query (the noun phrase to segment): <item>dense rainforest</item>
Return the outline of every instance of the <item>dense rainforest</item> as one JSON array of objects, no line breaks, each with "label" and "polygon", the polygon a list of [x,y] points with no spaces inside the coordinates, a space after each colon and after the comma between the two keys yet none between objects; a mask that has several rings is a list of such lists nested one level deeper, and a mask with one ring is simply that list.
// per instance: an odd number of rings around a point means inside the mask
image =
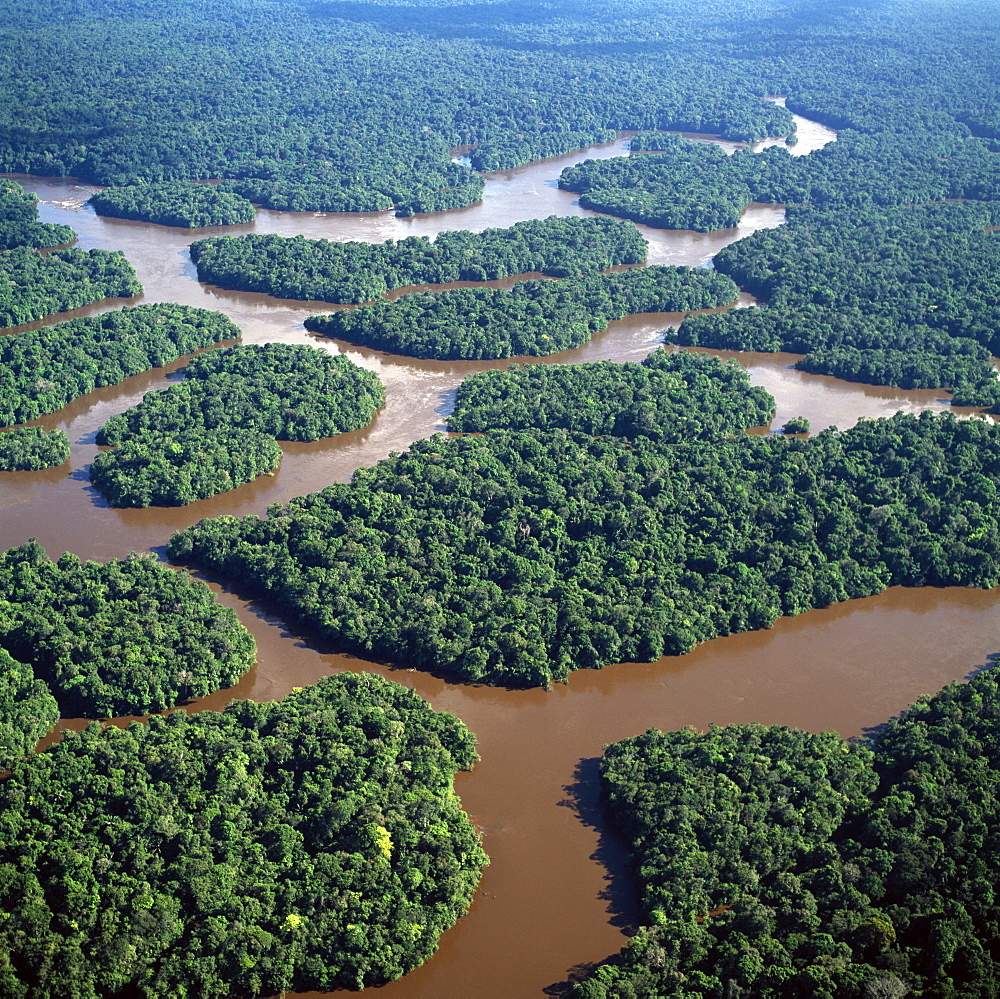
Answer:
[{"label": "dense rainforest", "polygon": [[99,455],[90,467],[91,480],[113,506],[183,505],[233,488],[277,467],[282,455],[276,440],[311,441],[367,426],[384,400],[384,390],[378,376],[346,358],[308,345],[275,344],[239,345],[202,354],[187,364],[184,381],[161,392],[148,393],[139,405],[113,417],[98,431],[97,443],[121,446]]},{"label": "dense rainforest", "polygon": [[105,496],[112,507],[181,506],[231,490],[277,468],[283,454],[273,436],[255,430],[231,427],[203,428],[164,433],[148,431],[110,451],[97,454],[89,469],[91,483]]},{"label": "dense rainforest", "polygon": [[24,471],[36,470],[58,466],[68,461],[70,457],[70,444],[68,436],[65,431],[59,429],[47,431],[37,427],[19,427],[9,430],[0,432],[0,471]]},{"label": "dense rainforest", "polygon": [[482,287],[407,294],[394,301],[383,300],[356,308],[305,319],[309,331],[402,355],[426,358],[502,358],[521,355],[546,355],[582,345],[612,321],[631,314],[647,312],[680,312],[728,305],[735,301],[739,291],[730,278],[709,269],[655,265],[639,269],[556,280],[519,281],[510,290]]},{"label": "dense rainforest", "polygon": [[0,329],[20,325],[108,298],[129,297],[142,293],[142,287],[133,268],[121,252],[64,248],[41,254],[38,249],[72,242],[77,235],[69,226],[44,224],[38,221],[37,198],[9,179],[0,179]]},{"label": "dense rainforest", "polygon": [[8,770],[15,760],[28,755],[60,719],[59,706],[47,684],[36,676],[31,666],[14,659],[0,647],[0,768]]},{"label": "dense rainforest", "polygon": [[305,344],[270,343],[262,345],[238,345],[205,353],[193,358],[183,370],[186,379],[162,392],[148,393],[139,405],[113,417],[98,431],[98,443],[114,445],[149,432],[173,433],[187,429],[230,427],[254,428],[283,441],[311,441],[367,426],[384,400],[384,389],[377,375],[343,356]]},{"label": "dense rainforest", "polygon": [[381,298],[386,292],[410,285],[489,280],[536,271],[554,277],[596,273],[616,264],[638,264],[646,259],[647,243],[634,225],[607,218],[552,217],[476,232],[461,230],[440,232],[433,241],[421,236],[383,243],[345,242],[265,235],[213,237],[193,243],[190,250],[200,280],[231,289],[265,292],[280,297],[344,304],[359,303]]},{"label": "dense rainforest", "polygon": [[689,142],[676,135],[637,136],[632,143],[633,149],[657,148],[656,153],[585,162],[562,171],[560,187],[581,193],[582,206],[658,227],[708,231],[735,226],[747,204],[752,201],[874,211],[881,206],[901,206],[960,197],[992,202],[1000,199],[1000,167],[988,141],[971,136],[967,127],[939,121],[937,129],[929,132],[924,125],[892,125],[875,135],[848,129],[840,130],[836,141],[805,156],[792,156],[787,149],[776,145],[759,152],[739,150],[730,156],[713,144]]},{"label": "dense rainforest", "polygon": [[127,377],[169,363],[187,354],[225,340],[240,339],[240,329],[221,313],[175,304],[141,305],[69,321],[44,328],[0,337],[0,426],[21,423],[55,411],[96,388],[116,384]]},{"label": "dense rainforest", "polygon": [[206,520],[173,536],[167,548],[171,558],[225,577],[267,597],[287,618],[310,626],[342,648],[443,671],[459,679],[522,686],[564,679],[575,669],[684,653],[708,638],[769,626],[778,617],[881,591],[889,585],[996,585],[1000,580],[1000,540],[994,479],[1000,472],[1000,427],[928,413],[860,423],[847,432],[825,431],[808,441],[789,437],[745,437],[717,442],[673,445],[549,430],[417,441],[408,452],[356,473],[353,480],[269,509],[269,516]]},{"label": "dense rainforest", "polygon": [[[751,5],[661,4],[640,0],[626,4],[391,4],[230,2],[157,4],[148,0],[100,0],[84,7],[62,0],[42,13],[25,0],[6,0],[2,70],[13,86],[0,109],[0,169],[76,175],[102,185],[229,176],[309,210],[438,209],[475,201],[479,188],[472,170],[449,161],[449,147],[467,145],[473,170],[504,168],[608,138],[612,129],[690,129],[744,140],[792,132],[792,116],[761,95],[787,93],[792,109],[868,135],[906,126],[921,138],[957,130],[998,135],[990,60],[980,43],[995,23],[991,5],[934,6],[921,10],[922,31],[911,31],[908,7],[826,7],[821,14],[765,17]],[[46,30],[54,17],[64,29],[56,37]]]},{"label": "dense rainforest", "polygon": [[571,365],[516,365],[506,370],[482,370],[465,379],[458,388],[455,407],[448,419],[448,429],[460,432],[482,432],[492,430],[562,429],[592,434],[634,438],[641,435],[652,440],[673,443],[697,440],[716,441],[768,423],[774,414],[775,401],[765,389],[751,386],[746,370],[734,362],[725,363],[710,355],[659,349],[639,363],[603,361]]},{"label": "dense rainforest", "polygon": [[885,727],[870,744],[846,744],[835,734],[815,735],[792,729],[751,725],[663,733],[655,730],[607,747],[601,765],[602,781],[613,812],[634,853],[648,924],[615,961],[601,967],[569,992],[576,999],[702,999],[749,996],[765,999],[890,999],[910,994],[946,999],[983,999],[996,994],[1000,930],[997,921],[996,872],[1000,859],[1000,810],[995,792],[1000,766],[996,733],[1000,693],[995,669],[920,701]]},{"label": "dense rainforest", "polygon": [[269,704],[235,701],[222,712],[173,713],[122,729],[92,725],[20,764],[0,786],[0,911],[0,994],[45,999],[134,996],[248,997],[314,989],[359,988],[399,977],[434,953],[439,935],[465,912],[487,858],[452,789],[454,772],[476,761],[474,738],[455,716],[434,712],[418,694],[376,676],[341,674]]},{"label": "dense rainforest", "polygon": [[178,182],[157,183],[108,188],[92,196],[88,202],[99,215],[151,222],[162,225],[189,228],[238,224],[253,222],[257,214],[250,201],[230,191],[220,190],[216,187]]},{"label": "dense rainforest", "polygon": [[109,298],[127,298],[141,294],[142,289],[133,267],[120,251],[58,249],[44,255],[31,248],[22,246],[0,253],[0,329],[20,325]]},{"label": "dense rainforest", "polygon": [[725,316],[688,317],[670,338],[679,343],[742,350],[783,350],[808,354],[796,365],[804,370],[874,383],[916,387],[954,387],[955,401],[968,405],[995,405],[1000,393],[989,356],[1000,352],[1000,239],[988,228],[995,217],[988,205],[964,203],[873,210],[789,208],[787,225],[769,232],[759,232],[722,250],[715,259],[716,268],[765,301],[767,307],[735,311]]},{"label": "dense rainforest", "polygon": [[68,226],[44,224],[38,221],[37,198],[32,194],[27,193],[20,184],[8,179],[0,179],[0,252],[21,246],[32,247],[49,247],[72,242],[77,234]]},{"label": "dense rainforest", "polygon": [[13,680],[27,667],[50,689],[64,717],[110,717],[160,710],[186,698],[200,696],[233,684],[254,664],[254,641],[232,611],[218,604],[206,585],[148,558],[135,555],[103,564],[83,561],[69,553],[52,563],[38,543],[31,542],[0,553],[0,647],[16,660],[11,680],[3,680],[6,700],[0,707],[0,717],[8,717],[23,695],[17,692],[35,690],[29,680]]}]

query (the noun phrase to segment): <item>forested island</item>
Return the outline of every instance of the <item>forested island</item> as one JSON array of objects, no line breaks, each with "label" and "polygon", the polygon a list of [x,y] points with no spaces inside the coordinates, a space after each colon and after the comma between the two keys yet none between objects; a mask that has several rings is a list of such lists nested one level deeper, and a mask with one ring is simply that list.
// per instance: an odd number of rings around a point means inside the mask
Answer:
[{"label": "forested island", "polygon": [[633,225],[608,218],[552,217],[476,233],[462,230],[440,232],[433,241],[421,236],[383,243],[337,242],[271,235],[225,236],[196,241],[189,248],[200,280],[226,288],[264,292],[280,297],[344,304],[366,302],[381,298],[386,292],[410,285],[491,280],[536,271],[554,277],[596,273],[613,265],[640,263],[646,259],[647,242]]},{"label": "forested island", "polygon": [[50,247],[72,242],[77,235],[69,226],[43,224],[38,221],[37,198],[26,192],[20,184],[8,179],[0,179],[0,252],[19,247]]},{"label": "forested island", "polygon": [[42,254],[38,250],[72,242],[77,234],[68,226],[44,224],[38,221],[37,199],[12,180],[0,179],[0,330],[34,321],[50,315],[71,310],[103,299],[138,295],[143,291],[134,269],[121,252],[64,248]]},{"label": "forested island", "polygon": [[64,430],[47,431],[37,427],[17,427],[10,430],[0,432],[0,471],[30,471],[59,466],[70,459],[70,444],[68,436]]},{"label": "forested island", "polygon": [[252,222],[257,215],[251,202],[235,193],[213,186],[192,184],[181,182],[164,182],[108,188],[92,196],[88,202],[99,215],[151,222],[162,225],[192,228],[198,227],[230,225]]},{"label": "forested island", "polygon": [[112,451],[99,453],[89,468],[91,483],[105,496],[112,507],[181,506],[231,490],[277,468],[281,462],[282,452],[276,440],[266,433],[237,426],[167,432],[147,431],[137,438],[127,440]]},{"label": "forested island", "polygon": [[474,738],[455,716],[435,712],[415,693],[378,677],[345,675],[327,678],[276,703],[233,702],[223,712],[174,713],[123,729],[93,726],[18,764],[0,787],[0,908],[8,914],[0,924],[0,989],[5,995],[55,999],[71,996],[270,996],[290,990],[361,988],[399,977],[434,953],[439,935],[463,915],[487,858],[452,789],[453,774],[476,761]]},{"label": "forested island", "polygon": [[69,321],[41,329],[0,337],[0,426],[21,423],[55,411],[96,388],[117,383],[130,376],[168,363],[182,356],[223,341],[240,339],[240,329],[221,313],[174,304],[142,305]]},{"label": "forested island", "polygon": [[384,401],[384,390],[378,376],[346,358],[308,345],[277,344],[239,345],[199,355],[184,369],[186,380],[161,392],[148,393],[139,405],[112,418],[98,431],[97,443],[119,446],[98,456],[90,467],[91,480],[115,507],[182,505],[226,491],[276,468],[282,458],[277,440],[311,441],[367,426]]},{"label": "forested island", "polygon": [[997,204],[963,203],[880,209],[788,208],[788,223],[777,230],[757,233],[719,252],[714,266],[767,303],[763,308],[735,310],[725,315],[688,317],[670,339],[679,343],[738,350],[782,350],[807,354],[796,366],[804,370],[872,383],[914,388],[952,386],[956,404],[990,406],[1000,401],[1000,388],[989,357],[1000,352],[1000,242],[991,227],[999,217]]},{"label": "forested island", "polygon": [[633,851],[647,925],[615,961],[600,967],[567,994],[575,999],[643,999],[742,996],[852,999],[922,995],[949,999],[992,995],[997,981],[996,869],[1000,861],[996,831],[1000,818],[995,788],[1000,772],[996,727],[1000,712],[1000,689],[995,669],[915,703],[868,742],[848,744],[835,734],[815,735],[778,726],[749,725],[665,733],[655,730],[608,747],[601,762],[602,782],[612,810]]},{"label": "forested island", "polygon": [[[255,662],[255,642],[230,609],[219,606],[206,585],[139,554],[106,563],[84,562],[69,552],[53,563],[38,543],[31,542],[0,553],[0,592],[4,593],[3,615],[0,619],[0,647],[17,661],[16,672],[26,665],[47,686],[64,717],[110,717],[161,710],[187,697],[201,696],[234,683]],[[0,710],[5,716],[12,710],[10,700]],[[22,695],[8,694],[15,703]]]},{"label": "forested island", "polygon": [[659,349],[640,363],[595,362],[571,365],[530,365],[478,372],[461,382],[448,424],[449,431],[480,432],[494,430],[559,429],[630,438],[643,436],[652,440],[674,443],[697,440],[716,441],[768,423],[774,414],[774,399],[762,388],[751,386],[746,370],[734,362],[724,363],[710,355]]},{"label": "forested island", "polygon": [[305,320],[305,327],[313,332],[401,355],[428,358],[502,358],[521,355],[545,355],[580,346],[614,320],[643,312],[682,312],[733,304],[739,290],[729,277],[707,269],[656,265],[638,269],[551,281],[539,280],[517,282],[511,289],[467,288],[409,294],[391,302],[386,300]]},{"label": "forested island", "polygon": [[824,431],[806,442],[792,437],[753,437],[680,445],[549,430],[417,441],[407,453],[355,473],[354,480],[270,509],[268,516],[206,520],[173,536],[167,548],[172,560],[209,570],[264,596],[286,617],[315,629],[341,648],[445,672],[457,679],[518,686],[546,685],[579,669],[685,653],[708,638],[770,626],[778,617],[881,591],[891,585],[996,585],[1000,580],[1000,527],[995,510],[996,477],[1000,472],[1000,427],[927,413],[860,423],[848,432]]},{"label": "forested island", "polygon": [[[418,212],[462,209],[484,196],[483,170],[505,169],[638,130],[634,157],[576,168],[562,180],[587,207],[645,223],[705,231],[735,224],[751,199],[787,205],[787,223],[718,255],[713,287],[754,291],[760,307],[686,320],[674,341],[698,346],[803,352],[802,369],[875,383],[952,390],[954,403],[995,406],[999,116],[996,95],[996,3],[800,5],[617,3],[292,0],[0,0],[0,170],[159,190],[161,218],[215,219],[186,206],[168,216],[169,193],[209,179],[223,204],[310,212]],[[902,416],[799,440],[809,421],[788,420],[785,437],[744,437],[743,427],[773,407],[732,369],[664,354],[638,367],[503,372],[470,381],[454,425],[479,419],[482,436],[425,441],[324,491],[272,506],[266,518],[216,518],[174,535],[168,554],[226,580],[335,648],[473,683],[546,686],[578,669],[686,652],[699,642],[896,585],[998,585],[998,431],[978,421]],[[234,620],[187,589],[188,579],[142,557],[96,565],[27,545],[0,556],[0,766],[14,765],[0,792],[0,992],[15,997],[238,996],[373,985],[415,967],[467,905],[485,857],[451,793],[451,774],[475,760],[471,735],[412,694],[365,676],[323,681],[274,705],[245,705],[79,735],[23,761],[57,716],[158,710],[233,682],[253,655]],[[990,999],[997,989],[995,688],[987,673],[918,707],[871,746],[762,726],[641,737],[610,756],[604,773],[641,867],[649,922],[625,956],[577,987],[583,997],[926,997]],[[347,305],[379,298],[394,281],[487,280],[495,253],[464,233],[447,268],[435,258],[440,238],[340,250],[316,240],[210,242],[194,252],[230,287]],[[178,340],[125,309],[40,340],[27,333],[0,338],[0,425],[24,422],[181,351],[220,320],[181,320]],[[0,194],[0,328],[139,288],[122,255],[63,249],[73,230],[39,223],[31,197],[6,180]],[[182,424],[212,410],[192,403],[156,416],[173,423],[151,451],[152,421],[116,447],[134,453],[133,485],[168,452],[148,481],[181,481],[180,468],[212,470],[276,447],[271,429]],[[604,291],[562,310],[561,294],[591,295],[607,245],[574,240],[568,225],[538,254],[510,254],[559,279],[534,283],[505,325],[538,308],[536,345],[607,318]],[[421,296],[383,314],[429,324],[418,349],[469,351],[497,303],[475,290],[455,298]],[[724,155],[666,133],[689,130],[744,141],[794,134],[793,112],[840,130],[836,144],[796,160],[785,149]],[[534,780],[545,767],[508,741],[510,774]],[[539,926],[527,919],[506,950],[528,963]],[[498,807],[489,830],[507,863],[513,838]],[[517,697],[479,691],[507,724]],[[561,733],[573,758],[596,716]],[[501,980],[473,985],[492,995],[529,994]],[[268,422],[283,409],[285,387],[258,407]],[[566,968],[607,954],[575,944]],[[463,937],[461,972],[482,959]],[[539,891],[514,875],[511,896]],[[625,704],[610,692],[601,717]],[[608,234],[635,230],[603,218]]]},{"label": "forested island", "polygon": [[735,226],[750,201],[874,210],[883,206],[899,206],[961,198],[995,202],[1000,196],[1000,168],[988,142],[970,135],[968,127],[943,123],[933,131],[905,119],[896,108],[891,120],[875,133],[842,127],[836,141],[805,156],[793,156],[784,148],[775,145],[757,153],[741,149],[729,157],[720,147],[705,143],[691,143],[676,135],[637,136],[632,142],[633,149],[657,148],[658,152],[646,155],[591,161],[563,170],[559,186],[580,193],[582,206],[658,227],[707,231]]},{"label": "forested island", "polygon": [[0,329],[25,324],[56,313],[65,312],[108,298],[128,298],[139,294],[143,291],[134,269],[120,251],[57,249],[45,256],[30,248],[21,246],[0,253]]}]

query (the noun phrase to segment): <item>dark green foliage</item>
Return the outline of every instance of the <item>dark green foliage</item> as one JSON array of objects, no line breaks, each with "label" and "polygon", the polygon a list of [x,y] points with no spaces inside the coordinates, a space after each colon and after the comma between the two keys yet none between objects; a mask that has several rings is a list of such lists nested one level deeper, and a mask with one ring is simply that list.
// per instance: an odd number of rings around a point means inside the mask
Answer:
[{"label": "dark green foliage", "polygon": [[0,425],[21,423],[55,411],[95,388],[115,384],[127,377],[164,364],[223,340],[240,339],[240,331],[228,318],[219,313],[175,304],[139,305],[0,338]]},{"label": "dark green foliage", "polygon": [[190,251],[201,280],[228,288],[266,292],[280,297],[348,304],[378,299],[387,291],[413,284],[436,284],[462,280],[483,281],[534,271],[557,277],[596,272],[616,264],[638,263],[645,260],[647,243],[635,227],[611,218],[551,217],[475,233],[463,230],[440,232],[433,242],[423,236],[377,244],[331,241],[269,235],[211,238],[193,243]]},{"label": "dark green foliage", "polygon": [[867,211],[789,209],[789,224],[776,230],[760,231],[722,250],[714,260],[717,268],[780,311],[810,305],[860,310],[909,326],[921,324],[953,336],[974,339],[988,348],[1000,350],[996,332],[1000,311],[1000,239],[987,230],[991,214],[981,205],[966,203]]},{"label": "dark green foliage", "polygon": [[18,247],[0,254],[0,328],[12,327],[109,298],[135,296],[143,291],[133,268],[120,251],[61,249],[44,255],[25,247]]},{"label": "dark green foliage", "polygon": [[185,370],[188,379],[161,392],[148,393],[139,405],[113,417],[98,431],[98,444],[120,444],[116,451],[102,453],[91,466],[91,481],[116,506],[181,505],[227,491],[277,467],[282,455],[276,440],[310,441],[367,426],[385,398],[378,376],[342,356],[306,345],[269,344],[238,346],[210,352],[193,359]]},{"label": "dark green foliage", "polygon": [[474,737],[456,717],[434,712],[418,694],[375,676],[343,674],[269,704],[235,702],[222,711],[152,717],[147,724],[69,733],[48,751],[15,767],[0,789],[0,949],[0,988],[5,996],[57,999],[68,997],[240,997],[364,986],[399,977],[434,953],[439,935],[466,910],[487,858],[452,789],[453,773],[475,762]]},{"label": "dark green foliage", "polygon": [[217,604],[207,586],[150,559],[135,555],[102,565],[67,554],[53,564],[36,542],[10,549],[0,556],[0,646],[18,661],[30,665],[55,696],[64,716],[102,717],[160,710],[189,696],[203,696],[234,683],[255,662],[254,640],[231,611]]},{"label": "dark green foliage", "polygon": [[653,731],[607,748],[601,772],[613,811],[635,852],[649,922],[613,964],[600,968],[568,994],[581,999],[742,996],[859,999],[913,995],[971,999],[996,995],[1000,933],[996,920],[996,873],[1000,858],[1000,807],[994,791],[1000,772],[996,727],[1000,708],[998,679],[992,670],[918,703],[888,726],[872,749],[780,727],[734,726],[707,733]]},{"label": "dark green foliage", "polygon": [[782,428],[782,433],[789,434],[808,433],[812,427],[808,419],[800,416],[789,419]]},{"label": "dark green foliage", "polygon": [[448,418],[450,431],[477,432],[492,430],[561,429],[631,438],[639,436],[666,442],[721,439],[769,422],[774,413],[774,400],[765,389],[751,387],[746,371],[734,362],[724,363],[713,356],[682,351],[672,352],[657,350],[640,363],[595,362],[573,365],[531,365],[479,372],[465,379],[459,387],[454,411]]},{"label": "dark green foliage", "polygon": [[322,317],[308,317],[304,325],[311,331],[407,356],[435,358],[500,358],[522,355],[545,355],[580,346],[615,319],[641,312],[678,312],[732,304],[739,291],[730,279],[711,270],[682,267],[651,266],[645,268],[552,281],[520,281],[510,289],[468,288],[405,295],[394,301],[382,301]]},{"label": "dark green foliage", "polygon": [[450,672],[461,679],[520,685],[546,684],[576,669],[683,653],[708,638],[767,626],[781,616],[880,591],[890,585],[997,585],[1000,581],[1000,542],[993,481],[1000,472],[1000,428],[981,422],[925,415],[863,422],[845,433],[825,431],[808,441],[784,437],[745,437],[713,444],[666,445],[549,431],[544,433],[510,432],[416,442],[408,453],[356,473],[353,481],[269,510],[269,517],[207,520],[171,538],[169,557],[221,574],[267,596],[287,618],[306,623],[342,647]]},{"label": "dark green foliage", "polygon": [[230,191],[252,202],[273,210],[337,212],[376,212],[396,208],[397,216],[410,217],[419,212],[439,211],[471,205],[481,200],[484,181],[462,166],[441,160],[447,154],[443,143],[432,144],[429,154],[418,153],[409,164],[412,173],[402,181],[385,174],[360,178],[349,162],[339,158],[336,167],[329,161],[302,176],[286,176],[279,174],[270,178],[252,178],[222,182],[219,189]]},{"label": "dark green foliage", "polygon": [[161,392],[148,393],[139,405],[113,417],[98,432],[98,443],[114,445],[133,438],[144,438],[149,434],[172,434],[189,430],[241,427],[255,430],[280,440],[311,441],[367,426],[384,400],[384,390],[376,374],[355,364],[349,358],[307,345],[277,344],[243,345],[208,352],[192,359],[184,370],[186,380]]},{"label": "dark green foliage", "polygon": [[1000,167],[984,142],[969,135],[968,128],[940,123],[937,130],[919,128],[873,135],[855,131],[841,131],[837,140],[805,156],[793,156],[783,147],[774,146],[757,153],[742,149],[731,156],[715,145],[689,142],[673,134],[655,136],[655,144],[665,151],[654,154],[584,162],[563,171],[559,183],[563,189],[581,192],[581,205],[654,226],[705,231],[735,226],[749,201],[794,204],[810,203],[815,207],[872,211],[877,206],[899,206],[951,198],[1000,199]]},{"label": "dark green foliage", "polygon": [[0,470],[9,471],[36,470],[58,466],[68,461],[70,457],[70,444],[68,436],[64,430],[47,431],[37,427],[19,427],[11,430],[0,432]]},{"label": "dark green foliage", "polygon": [[70,242],[76,237],[75,233],[69,226],[41,224],[37,217],[37,197],[24,191],[23,187],[14,181],[0,178],[0,252],[19,246],[36,247],[47,247]]},{"label": "dark green foliage", "polygon": [[[45,683],[36,678],[31,667],[15,660],[4,650],[0,648],[0,770],[7,770],[15,760],[30,753],[42,737],[46,735],[60,717],[58,705]],[[0,974],[0,986],[4,980]]]},{"label": "dark green foliage", "polygon": [[966,203],[864,211],[848,210],[789,209],[789,224],[769,233],[759,232],[719,252],[715,266],[768,303],[766,308],[736,310],[724,316],[689,317],[671,338],[678,343],[742,350],[784,350],[809,354],[798,365],[801,369],[875,383],[912,388],[949,386],[967,404],[989,405],[999,399],[995,373],[988,359],[1000,350],[1000,241],[986,229],[993,217],[987,206]]},{"label": "dark green foliage", "polygon": [[[772,57],[761,59],[761,30],[780,45],[784,35],[743,8],[718,10],[711,38],[701,28],[704,11],[639,4],[628,10],[566,7],[540,12],[535,5],[468,4],[448,17],[424,2],[391,7],[374,4],[275,5],[259,1],[172,4],[169,10],[135,0],[99,0],[82,8],[60,0],[50,12],[62,29],[53,39],[51,22],[22,0],[9,0],[0,53],[0,73],[14,84],[0,114],[0,169],[76,175],[104,185],[228,176],[273,193],[272,204],[310,210],[371,210],[396,205],[402,213],[452,207],[477,201],[482,184],[468,168],[450,162],[449,146],[469,143],[475,170],[511,166],[609,138],[613,128],[700,128],[744,139],[791,130],[790,114],[759,96],[786,81]],[[718,60],[718,46],[733,47],[734,58]]]},{"label": "dark green foliage", "polygon": [[250,201],[232,192],[208,185],[198,185],[179,182],[164,182],[151,184],[109,188],[92,196],[88,201],[99,215],[151,222],[163,225],[188,228],[240,224],[254,221],[256,214]]},{"label": "dark green foliage", "polygon": [[145,432],[137,440],[127,440],[114,450],[99,454],[90,467],[90,478],[95,487],[105,495],[112,507],[180,506],[230,490],[274,469],[280,464],[282,452],[274,438],[260,431],[237,428],[201,429],[190,431],[180,431],[164,434]]}]

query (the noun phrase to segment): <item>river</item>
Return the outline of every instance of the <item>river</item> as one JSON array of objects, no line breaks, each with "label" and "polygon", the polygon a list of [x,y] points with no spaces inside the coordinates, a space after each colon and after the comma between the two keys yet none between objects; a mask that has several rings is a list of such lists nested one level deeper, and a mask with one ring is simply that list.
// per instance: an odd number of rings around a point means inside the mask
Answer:
[{"label": "river", "polygon": [[[984,665],[994,650],[1000,593],[959,589],[902,590],[782,620],[767,631],[716,639],[684,657],[580,672],[551,691],[510,691],[448,684],[419,672],[393,669],[342,655],[292,631],[260,607],[213,586],[256,636],[259,663],[238,685],[195,704],[192,709],[218,708],[235,696],[267,701],[342,669],[376,671],[414,688],[437,708],[454,712],[478,735],[482,761],[455,782],[465,808],[482,828],[491,860],[470,913],[442,938],[440,951],[428,964],[378,993],[408,999],[505,999],[553,994],[572,975],[618,950],[636,919],[636,904],[622,847],[604,825],[598,804],[596,761],[606,743],[656,727],[759,721],[858,735],[902,709],[908,702]],[[88,483],[87,467],[97,452],[94,433],[108,417],[136,403],[147,390],[164,388],[183,361],[96,392],[36,424],[67,429],[73,448],[70,466],[36,473],[0,473],[0,545],[5,548],[37,536],[53,557],[66,550],[102,561],[135,550],[160,551],[172,532],[209,515],[262,513],[267,505],[349,478],[352,472],[443,428],[457,384],[470,372],[511,362],[420,362],[316,338],[312,341],[376,371],[388,387],[386,405],[370,427],[328,441],[282,445],[285,457],[277,474],[179,510],[112,511]],[[375,241],[463,228],[475,230],[548,215],[587,214],[555,183],[561,168],[586,158],[625,155],[627,136],[603,146],[489,176],[479,206],[404,220],[385,213],[358,215],[259,212],[255,224],[194,232],[97,217],[84,203],[95,189],[68,179],[17,178],[39,195],[42,221],[72,224],[82,248],[124,249],[147,291],[137,301],[173,301],[221,310],[243,329],[245,343],[306,340],[302,319],[330,307],[200,286],[186,251],[191,240],[219,232],[260,232]],[[777,426],[793,415],[806,415],[816,429],[833,424],[846,428],[859,418],[947,406],[937,394],[860,386],[791,370],[792,355],[734,354],[778,400]],[[652,263],[703,265],[724,245],[756,229],[781,224],[781,207],[752,205],[737,230],[706,234],[645,230]],[[679,317],[663,314],[624,319],[583,347],[530,363],[641,359],[654,347],[662,330]],[[799,118],[797,156],[835,138],[829,130]],[[102,311],[122,303],[104,303],[71,315]]]}]

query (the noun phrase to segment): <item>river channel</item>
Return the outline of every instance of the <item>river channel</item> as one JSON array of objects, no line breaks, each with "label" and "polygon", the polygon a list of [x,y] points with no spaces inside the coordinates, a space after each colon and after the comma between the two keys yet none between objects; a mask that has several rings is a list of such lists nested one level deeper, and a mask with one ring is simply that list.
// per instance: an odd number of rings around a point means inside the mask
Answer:
[{"label": "river channel", "polygon": [[[442,939],[440,951],[428,964],[377,993],[403,999],[506,999],[556,994],[569,978],[618,950],[637,921],[636,905],[622,847],[605,826],[598,803],[596,763],[604,744],[648,729],[757,721],[858,735],[900,711],[907,703],[987,664],[996,647],[1000,592],[901,589],[781,621],[767,631],[713,640],[684,657],[578,673],[551,691],[514,691],[448,684],[431,676],[344,656],[288,629],[265,609],[212,585],[224,603],[235,608],[258,642],[259,662],[237,686],[192,705],[192,710],[219,708],[235,696],[269,701],[341,669],[375,671],[413,688],[439,709],[455,712],[479,737],[480,764],[455,782],[464,806],[482,830],[491,860],[469,914]],[[404,220],[390,214],[260,213],[252,225],[192,231],[97,217],[84,203],[95,188],[67,179],[17,177],[40,198],[41,220],[72,225],[82,248],[123,249],[137,270],[146,294],[129,302],[173,301],[220,310],[236,322],[246,343],[307,341],[348,356],[378,373],[387,387],[386,405],[369,428],[312,444],[284,444],[280,471],[221,496],[174,510],[115,511],[90,487],[86,469],[98,450],[93,440],[100,424],[150,391],[166,387],[184,360],[96,392],[36,424],[66,429],[73,445],[70,466],[36,473],[0,473],[0,546],[6,548],[36,536],[54,558],[64,551],[102,560],[162,547],[173,532],[206,516],[260,514],[269,505],[350,477],[352,472],[443,428],[457,384],[472,371],[512,363],[418,361],[310,337],[302,320],[331,307],[199,285],[186,249],[193,239],[215,234],[256,232],[378,242],[453,229],[481,229],[538,217],[588,214],[555,185],[562,168],[587,158],[627,155],[627,139],[489,176],[481,205]],[[814,429],[896,412],[948,406],[941,393],[866,387],[793,371],[793,355],[733,354],[778,401],[776,427],[795,414],[809,417]],[[706,234],[645,229],[651,263],[704,265],[725,245],[757,229],[782,224],[781,206],[750,205],[738,229]],[[530,363],[563,363],[597,359],[640,360],[680,317],[661,313],[618,321],[584,347]],[[835,138],[821,126],[798,118],[798,156]],[[122,305],[118,301],[75,311],[74,317]]]}]

